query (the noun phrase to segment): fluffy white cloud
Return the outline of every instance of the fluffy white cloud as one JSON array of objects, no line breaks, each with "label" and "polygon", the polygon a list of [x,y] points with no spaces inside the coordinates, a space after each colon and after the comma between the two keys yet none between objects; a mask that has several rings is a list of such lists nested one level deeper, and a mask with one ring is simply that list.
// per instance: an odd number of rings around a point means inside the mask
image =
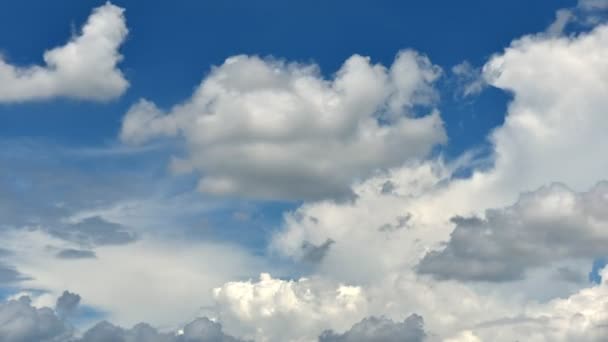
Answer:
[{"label": "fluffy white cloud", "polygon": [[315,65],[306,65],[249,56],[236,56],[227,59],[223,65],[214,68],[197,89],[191,99],[165,113],[150,102],[142,100],[131,108],[124,118],[121,137],[124,142],[140,143],[158,136],[182,136],[188,146],[189,156],[183,160],[176,160],[173,166],[177,169],[196,169],[203,175],[198,187],[204,192],[223,195],[241,195],[259,198],[284,199],[302,199],[350,196],[349,186],[353,180],[370,176],[374,170],[401,165],[407,159],[425,157],[435,145],[446,141],[442,121],[435,109],[423,117],[413,113],[418,105],[432,105],[437,96],[432,86],[441,71],[426,58],[413,51],[401,51],[390,68],[371,63],[369,59],[358,55],[351,56],[331,80],[324,79]]},{"label": "fluffy white cloud", "polygon": [[129,84],[122,73],[117,67],[122,58],[118,50],[128,33],[122,8],[113,5],[108,2],[94,10],[83,27],[81,33],[62,46],[51,49],[44,53],[45,66],[36,66],[22,67],[9,64],[5,59],[0,56],[0,102],[16,102],[45,99],[56,97],[65,97],[94,100],[98,101],[111,99],[121,95],[127,88]]},{"label": "fluffy white cloud", "polygon": [[215,300],[219,310],[219,316],[227,331],[259,341],[314,341],[322,331],[330,328],[344,330],[364,316],[366,311],[367,300],[361,288],[343,285],[333,285],[320,280],[303,278],[296,281],[289,281],[273,278],[268,274],[261,274],[259,282],[231,282],[215,289]]}]

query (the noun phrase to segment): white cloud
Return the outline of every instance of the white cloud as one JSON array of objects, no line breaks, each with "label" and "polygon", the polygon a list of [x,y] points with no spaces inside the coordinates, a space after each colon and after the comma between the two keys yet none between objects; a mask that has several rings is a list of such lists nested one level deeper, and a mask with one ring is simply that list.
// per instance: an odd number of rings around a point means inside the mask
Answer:
[{"label": "white cloud", "polygon": [[[525,314],[531,302],[545,300],[543,292],[558,296],[565,296],[584,285],[579,282],[566,285],[572,278],[557,274],[571,263],[583,271],[576,258],[592,258],[598,250],[579,244],[578,236],[591,242],[601,235],[602,224],[595,215],[579,216],[575,204],[572,218],[581,218],[586,225],[569,227],[578,237],[565,242],[569,247],[551,244],[556,250],[551,251],[564,265],[551,265],[550,258],[544,260],[542,267],[527,274],[522,280],[509,284],[464,284],[451,281],[430,281],[411,273],[416,265],[429,251],[441,249],[454,227],[451,217],[476,215],[485,220],[487,209],[510,207],[523,192],[529,192],[554,182],[565,183],[570,190],[564,191],[579,204],[578,193],[587,191],[600,181],[608,178],[608,161],[601,146],[608,145],[608,117],[605,112],[608,101],[608,26],[600,26],[589,32],[575,36],[557,37],[544,34],[523,37],[513,42],[503,53],[493,56],[483,68],[483,76],[489,85],[511,92],[513,96],[504,123],[489,135],[493,146],[490,167],[475,170],[470,178],[453,178],[453,169],[459,166],[459,162],[447,165],[440,161],[415,163],[376,175],[352,187],[358,197],[355,202],[337,204],[330,201],[307,202],[285,219],[284,230],[274,237],[272,249],[300,261],[304,255],[303,246],[307,243],[319,246],[329,239],[334,241],[315,270],[324,277],[359,285],[363,283],[371,301],[385,304],[386,308],[372,308],[372,314],[385,313],[392,305],[421,314],[427,323],[427,330],[443,338],[452,337],[485,321]],[[399,291],[388,286],[378,293],[379,284],[394,284],[394,278],[406,280]],[[547,242],[542,239],[529,239],[530,247],[543,251]],[[588,209],[603,206],[601,196],[581,206]],[[565,207],[555,207],[552,214],[567,215],[568,203],[564,202]],[[509,341],[513,339],[499,337],[480,340]],[[521,232],[534,235],[534,231],[522,226]],[[535,231],[542,235],[552,230]],[[544,213],[538,207],[535,216]]]},{"label": "white cloud", "polygon": [[219,309],[220,318],[226,330],[232,333],[259,341],[314,341],[322,331],[331,328],[345,330],[365,315],[367,300],[361,288],[343,285],[334,285],[320,280],[303,278],[296,281],[289,281],[273,278],[268,274],[261,274],[259,282],[230,282],[215,290],[215,299]]},{"label": "white cloud", "polygon": [[190,156],[173,164],[178,169],[195,169],[203,175],[198,187],[203,192],[222,195],[241,195],[258,198],[285,199],[301,199],[350,196],[349,186],[353,180],[369,176],[374,170],[401,165],[405,160],[426,157],[432,147],[445,141],[442,120],[436,110],[425,116],[414,115],[414,107],[420,105],[432,106],[437,96],[431,85],[440,76],[440,70],[425,57],[413,51],[401,51],[390,68],[371,63],[368,58],[356,55],[349,58],[331,80],[323,79],[316,65],[305,65],[249,56],[229,57],[224,64],[214,68],[203,81],[190,100],[165,113],[150,102],[143,100],[133,106],[125,116],[121,135],[122,141],[140,143],[158,136],[184,136]]},{"label": "white cloud", "polygon": [[100,101],[114,98],[120,96],[130,85],[116,65],[123,59],[118,50],[128,33],[122,8],[113,5],[108,3],[94,10],[83,27],[81,33],[62,46],[51,49],[44,53],[45,66],[36,66],[22,67],[9,64],[5,59],[0,56],[0,102],[17,102],[46,99],[57,97],[65,97]]}]

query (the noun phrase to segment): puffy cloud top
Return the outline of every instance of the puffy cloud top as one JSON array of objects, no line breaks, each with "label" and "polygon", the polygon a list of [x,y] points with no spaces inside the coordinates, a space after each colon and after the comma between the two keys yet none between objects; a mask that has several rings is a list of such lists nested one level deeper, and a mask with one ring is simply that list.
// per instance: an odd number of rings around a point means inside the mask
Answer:
[{"label": "puffy cloud top", "polygon": [[56,97],[65,97],[100,101],[114,98],[121,95],[127,88],[129,84],[121,71],[116,68],[122,57],[118,51],[128,32],[123,9],[108,3],[94,10],[83,27],[81,33],[62,46],[51,49],[44,53],[45,66],[20,67],[12,65],[0,56],[0,102],[16,102],[46,99]]}]

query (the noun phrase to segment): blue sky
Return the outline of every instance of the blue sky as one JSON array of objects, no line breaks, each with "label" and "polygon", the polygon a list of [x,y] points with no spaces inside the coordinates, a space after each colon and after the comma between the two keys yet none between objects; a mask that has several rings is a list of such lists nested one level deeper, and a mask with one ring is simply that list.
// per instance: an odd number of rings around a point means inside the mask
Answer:
[{"label": "blue sky", "polygon": [[[532,336],[539,341],[598,341],[605,333],[608,283],[603,278],[608,242],[608,161],[599,147],[607,142],[608,4],[605,0],[503,1],[178,1],[21,1],[7,1],[0,11],[0,241],[0,340],[86,342],[148,335],[163,341],[354,341],[379,339],[435,342],[510,341]],[[36,322],[19,331],[10,321]]]}]

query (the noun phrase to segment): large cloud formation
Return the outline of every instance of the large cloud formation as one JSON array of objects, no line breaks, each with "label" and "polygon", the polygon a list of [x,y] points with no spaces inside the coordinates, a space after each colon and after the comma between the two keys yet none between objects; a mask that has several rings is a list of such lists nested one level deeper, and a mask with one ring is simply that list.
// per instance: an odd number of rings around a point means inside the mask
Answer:
[{"label": "large cloud formation", "polygon": [[390,68],[371,63],[370,59],[357,55],[350,57],[331,80],[324,79],[317,66],[294,63],[251,56],[236,56],[227,59],[223,65],[213,68],[189,100],[165,113],[150,102],[142,100],[130,109],[124,119],[121,135],[123,142],[140,143],[158,136],[182,136],[188,146],[189,156],[172,164],[177,169],[195,169],[203,174],[198,188],[203,192],[220,195],[240,195],[257,198],[280,199],[311,199],[327,197],[348,197],[352,180],[370,176],[374,170],[401,165],[407,159],[425,157],[436,144],[443,143],[446,139],[441,118],[435,109],[425,116],[416,115],[416,106],[432,106],[437,96],[431,84],[440,76],[440,69],[423,56],[413,51],[399,52]]},{"label": "large cloud formation", "polygon": [[[570,319],[578,319],[577,311],[587,317],[603,317],[606,309],[595,305],[595,316],[587,316],[581,307],[570,306],[582,286],[594,258],[605,255],[605,183],[599,182],[608,178],[608,161],[601,146],[607,145],[608,122],[605,110],[608,106],[608,26],[601,25],[587,32],[569,36],[531,35],[516,40],[503,52],[492,57],[482,69],[484,79],[490,85],[512,93],[513,97],[503,124],[488,136],[493,147],[491,156],[481,164],[469,155],[448,164],[440,160],[409,164],[369,178],[353,187],[358,199],[350,204],[325,201],[308,202],[286,217],[283,230],[274,235],[272,249],[295,260],[305,260],[306,246],[319,246],[333,240],[316,269],[323,277],[362,285],[371,301],[384,303],[371,309],[369,314],[398,313],[393,307],[404,307],[423,315],[428,330],[443,338],[451,338],[455,341],[512,341],[518,339],[491,327],[497,322],[508,322],[512,332],[521,329],[519,339],[541,341],[593,340],[598,335],[595,321],[579,325],[574,335]],[[557,313],[558,306],[532,304],[547,301],[547,296],[564,298],[559,307],[573,310],[569,316]],[[533,339],[526,338],[529,325],[554,315],[550,325],[538,325]],[[471,177],[454,177],[455,172],[463,166],[473,168]],[[537,309],[544,311],[530,319],[518,319]],[[438,281],[417,273],[415,269],[448,281]],[[449,302],[455,296],[462,304]],[[482,284],[468,280],[486,280]]]},{"label": "large cloud formation", "polygon": [[84,25],[80,34],[72,39],[65,45],[48,50],[44,54],[45,66],[18,67],[10,64],[0,55],[0,102],[17,102],[47,99],[55,97],[65,97],[100,101],[107,100],[120,96],[127,88],[129,84],[121,71],[116,67],[122,58],[118,50],[128,33],[123,9],[113,5],[108,2],[94,10]]}]

